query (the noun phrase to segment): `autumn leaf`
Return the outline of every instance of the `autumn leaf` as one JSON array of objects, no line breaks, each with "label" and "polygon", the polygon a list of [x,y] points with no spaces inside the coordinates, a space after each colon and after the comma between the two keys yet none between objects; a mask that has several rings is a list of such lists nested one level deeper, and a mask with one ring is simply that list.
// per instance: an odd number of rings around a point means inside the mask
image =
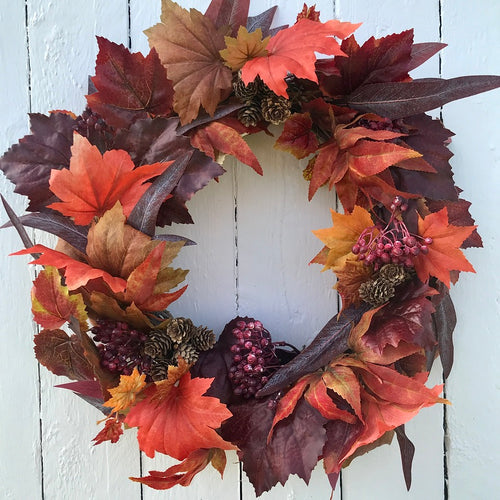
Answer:
[{"label": "autumn leaf", "polygon": [[328,55],[342,55],[339,44],[333,37],[345,38],[351,34],[359,25],[332,20],[325,23],[321,23],[302,18],[294,25],[281,31],[271,38],[267,46],[268,55],[253,58],[245,63],[241,70],[241,77],[246,85],[259,76],[270,89],[276,94],[288,98],[285,78],[290,72],[299,78],[304,78],[314,82],[318,82],[315,70],[316,52]]},{"label": "autumn leaf", "polygon": [[48,266],[40,272],[34,282],[31,293],[32,301],[32,311],[36,322],[43,327],[51,329],[58,328],[73,318],[78,320],[82,329],[87,330],[87,315],[83,298],[81,294],[69,294],[69,290],[67,286],[61,284],[61,277],[56,268]]},{"label": "autumn leaf", "polygon": [[225,124],[215,121],[197,130],[191,138],[191,144],[216,161],[218,158],[218,153],[230,154],[242,162],[252,167],[259,175],[264,174],[257,158],[251,149],[238,132],[233,128]]},{"label": "autumn leaf", "polygon": [[324,269],[331,269],[335,270],[336,266],[342,267],[346,257],[352,255],[352,248],[361,234],[365,229],[374,226],[370,213],[362,207],[355,206],[351,214],[340,214],[331,209],[331,213],[333,226],[325,229],[313,230],[313,234],[321,240],[329,250],[325,263]]},{"label": "autumn leaf", "polygon": [[162,0],[161,22],[145,31],[148,37],[150,46],[156,49],[164,66],[166,66],[169,78],[174,82],[174,109],[179,114],[182,124],[189,123],[197,117],[201,106],[212,116],[218,104],[230,93],[232,81],[232,73],[224,64],[219,51],[225,48],[224,36],[225,32],[224,27],[218,30],[210,19],[195,9],[186,10],[170,0]]},{"label": "autumn leaf", "polygon": [[104,406],[111,408],[112,412],[116,413],[127,409],[135,403],[137,395],[139,394],[146,385],[146,374],[140,374],[136,366],[130,375],[121,375],[118,387],[107,389],[111,396],[104,404]]},{"label": "autumn leaf", "polygon": [[423,238],[430,238],[433,243],[427,244],[428,254],[419,254],[415,259],[415,269],[420,280],[425,283],[431,276],[436,277],[449,288],[450,286],[450,270],[461,271],[475,272],[474,268],[465,257],[460,249],[461,245],[471,234],[475,230],[476,226],[456,226],[449,224],[447,207],[445,207],[439,211],[428,215],[422,219],[419,215],[418,222],[418,229],[419,235]]},{"label": "autumn leaf", "polygon": [[312,129],[313,122],[310,113],[296,113],[286,120],[284,124],[283,130],[274,147],[277,149],[289,152],[299,159],[304,158],[318,149],[319,142]]},{"label": "autumn leaf", "polygon": [[222,477],[225,468],[226,458],[224,450],[216,448],[209,449],[197,449],[190,453],[188,457],[179,464],[173,466],[164,471],[149,471],[149,476],[138,478],[129,478],[133,481],[139,482],[157,490],[163,490],[168,489],[176,485],[189,486],[195,475],[202,471],[207,465],[211,464],[215,469],[219,471]]},{"label": "autumn leaf", "polygon": [[257,57],[262,57],[267,55],[266,47],[271,37],[262,38],[262,30],[259,28],[250,33],[247,30],[244,26],[240,26],[236,38],[225,36],[226,48],[220,51],[220,55],[225,61],[227,66],[233,71],[237,71],[241,69],[247,61]]},{"label": "autumn leaf", "polygon": [[63,201],[54,203],[48,207],[60,211],[64,216],[73,217],[76,224],[87,225],[97,216],[102,216],[105,212],[113,207],[117,201],[121,202],[125,215],[129,215],[137,202],[146,190],[149,184],[143,183],[151,178],[160,175],[172,162],[158,163],[135,168],[130,156],[124,151],[118,150],[107,151],[102,156],[97,147],[90,144],[87,139],[75,133],[69,169],[53,170],[50,177],[50,190]]},{"label": "autumn leaf", "polygon": [[113,417],[110,418],[106,419],[104,428],[92,439],[95,445],[101,444],[102,442],[109,441],[116,444],[123,433],[123,423],[120,419]]},{"label": "autumn leaf", "polygon": [[145,58],[141,53],[132,53],[122,45],[116,44],[102,37],[97,37],[99,52],[97,56],[95,75],[91,80],[98,92],[87,96],[87,101],[92,110],[103,116],[107,123],[116,128],[127,127],[134,121],[149,116],[167,116],[172,112],[173,96],[173,88],[172,83],[167,77],[166,70],[162,65],[157,53],[153,48]]},{"label": "autumn leaf", "polygon": [[154,457],[155,451],[169,455],[179,460],[184,460],[195,450],[202,448],[234,449],[233,445],[225,441],[216,431],[220,426],[222,422],[231,416],[231,412],[218,399],[204,395],[210,386],[213,379],[192,378],[189,372],[180,378],[177,385],[172,385],[169,390],[161,393],[161,397],[157,397],[159,389],[156,384],[151,386],[144,391],[145,399],[136,404],[130,411],[125,420],[126,424],[133,427],[138,427],[138,439],[141,450],[145,452],[147,456]]},{"label": "autumn leaf", "polygon": [[65,376],[73,380],[94,380],[94,372],[92,367],[85,355],[83,346],[77,336],[70,336],[64,331],[57,329],[50,330],[46,329],[35,335],[35,355],[39,362],[53,373],[57,375]]},{"label": "autumn leaf", "polygon": [[369,266],[365,265],[363,261],[351,260],[346,260],[342,266],[336,267],[334,271],[337,277],[337,282],[334,287],[338,292],[342,299],[342,310],[351,306],[352,305],[357,306],[361,303],[361,299],[359,295],[359,288],[361,284],[370,280],[373,274],[373,269]]}]

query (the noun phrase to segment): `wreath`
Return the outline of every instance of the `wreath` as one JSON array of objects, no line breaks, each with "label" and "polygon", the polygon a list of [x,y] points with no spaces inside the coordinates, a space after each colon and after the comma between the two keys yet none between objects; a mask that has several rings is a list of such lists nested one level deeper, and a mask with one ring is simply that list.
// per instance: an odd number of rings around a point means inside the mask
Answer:
[{"label": "wreath", "polygon": [[[340,470],[356,457],[398,435],[406,484],[410,486],[413,448],[403,426],[424,407],[448,402],[440,397],[442,386],[425,387],[432,363],[440,354],[446,378],[451,371],[455,314],[448,290],[462,271],[475,271],[460,249],[482,245],[468,207],[453,179],[447,146],[452,133],[425,113],[448,102],[499,87],[500,76],[471,76],[449,79],[412,79],[408,74],[444,47],[439,43],[414,43],[412,30],[359,44],[352,34],[359,25],[333,20],[321,22],[316,8],[304,6],[294,25],[271,28],[275,7],[249,18],[249,0],[212,0],[205,14],[162,0],[161,22],[146,31],[152,51],[146,56],[99,37],[99,50],[85,110],[78,116],[65,110],[31,115],[31,132],[1,158],[0,167],[20,195],[29,197],[28,213],[18,217],[4,200],[9,218],[27,248],[16,255],[32,254],[42,267],[32,288],[32,312],[41,329],[34,339],[37,360],[53,373],[73,380],[63,385],[103,412],[95,444],[118,441],[126,427],[137,427],[139,448],[150,457],[159,452],[181,461],[167,470],[132,479],[157,489],[188,484],[209,463],[223,475],[227,450],[235,449],[258,496],[295,473],[307,482],[319,459],[334,489]],[[170,266],[180,250],[194,243],[185,237],[156,230],[175,223],[193,223],[186,204],[198,190],[225,172],[220,163],[230,154],[262,175],[260,163],[243,136],[269,131],[270,125],[282,125],[274,147],[309,161],[303,173],[310,200],[319,189],[335,191],[344,211],[331,211],[332,227],[312,231],[325,247],[310,261],[334,272],[343,307],[302,351],[282,340],[277,341],[258,319],[239,316],[228,323],[218,338],[206,327],[168,312],[169,305],[182,298],[187,271]],[[59,237],[56,249],[31,242],[24,227],[38,228]]]}]

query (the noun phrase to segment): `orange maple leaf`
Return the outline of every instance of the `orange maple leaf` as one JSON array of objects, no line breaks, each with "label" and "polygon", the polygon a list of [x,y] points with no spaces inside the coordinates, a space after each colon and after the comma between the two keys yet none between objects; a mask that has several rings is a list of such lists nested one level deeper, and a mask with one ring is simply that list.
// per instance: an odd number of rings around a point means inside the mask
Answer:
[{"label": "orange maple leaf", "polygon": [[447,207],[445,207],[439,211],[428,215],[422,219],[419,215],[418,228],[419,235],[423,238],[431,238],[433,242],[427,245],[428,251],[427,255],[420,253],[415,259],[415,269],[420,280],[425,283],[431,276],[436,277],[449,288],[450,286],[450,271],[462,271],[475,272],[474,268],[466,258],[459,247],[470,235],[475,230],[477,226],[455,226],[449,223]]},{"label": "orange maple leaf", "polygon": [[127,409],[135,403],[137,395],[139,394],[146,385],[145,381],[146,377],[144,373],[140,374],[136,366],[131,375],[121,375],[119,384],[117,387],[108,389],[108,392],[113,396],[104,403],[104,406],[111,408],[114,413]]},{"label": "orange maple leaf", "polygon": [[154,457],[155,451],[169,455],[179,460],[184,460],[194,451],[200,448],[218,448],[226,450],[236,448],[230,443],[225,441],[216,431],[220,426],[222,422],[232,416],[231,412],[215,397],[204,396],[214,378],[193,378],[188,371],[180,378],[176,384],[171,385],[167,391],[161,391],[156,383],[144,391],[145,399],[136,404],[130,411],[125,420],[126,424],[133,427],[138,427],[138,439],[140,448],[150,457]]},{"label": "orange maple leaf", "polygon": [[338,43],[333,37],[335,36],[342,39],[350,35],[361,24],[354,24],[332,20],[324,23],[313,21],[309,19],[302,19],[290,27],[282,30],[272,37],[266,47],[268,54],[264,56],[256,57],[246,62],[241,70],[241,78],[246,85],[255,80],[258,75],[275,94],[288,98],[285,77],[290,73],[298,77],[318,82],[315,70],[316,52],[327,55],[344,55]]},{"label": "orange maple leaf", "polygon": [[246,62],[254,58],[267,55],[266,47],[271,37],[262,38],[262,29],[258,28],[250,34],[244,26],[240,26],[236,38],[227,36],[224,38],[227,48],[220,51],[220,54],[226,62],[226,65],[236,72],[243,67]]},{"label": "orange maple leaf", "polygon": [[370,213],[362,207],[355,206],[351,214],[340,214],[331,209],[331,214],[333,225],[331,228],[319,229],[311,232],[322,241],[328,249],[328,253],[324,262],[324,270],[329,269],[335,270],[336,268],[343,267],[344,261],[350,254],[354,258],[352,252],[352,248],[357,241],[361,233],[367,228],[373,226],[373,222]]},{"label": "orange maple leaf", "polygon": [[69,169],[52,170],[49,182],[51,191],[63,201],[52,203],[49,207],[69,217],[73,217],[75,223],[79,225],[89,225],[95,216],[101,216],[115,205],[118,200],[122,203],[124,214],[128,216],[149,185],[146,181],[161,174],[173,162],[157,163],[136,168],[127,152],[120,150],[107,151],[102,156],[96,146],[92,146],[87,139],[75,133]]},{"label": "orange maple leaf", "polygon": [[198,449],[194,451],[184,460],[180,463],[171,467],[164,471],[150,471],[149,476],[138,478],[129,478],[134,481],[142,483],[152,488],[159,490],[163,490],[168,489],[176,485],[189,486],[194,476],[205,468],[209,463],[220,472],[222,478],[226,462],[225,452],[217,448],[209,449]]},{"label": "orange maple leaf", "polygon": [[123,433],[123,423],[121,419],[113,416],[106,419],[104,428],[93,438],[94,445],[98,445],[105,441],[109,441],[116,444]]}]

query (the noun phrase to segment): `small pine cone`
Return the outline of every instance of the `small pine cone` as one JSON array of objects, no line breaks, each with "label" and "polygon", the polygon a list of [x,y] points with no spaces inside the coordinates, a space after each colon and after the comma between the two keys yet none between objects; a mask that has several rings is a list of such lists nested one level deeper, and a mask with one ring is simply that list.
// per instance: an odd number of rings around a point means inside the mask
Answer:
[{"label": "small pine cone", "polygon": [[156,360],[153,360],[149,373],[151,377],[155,382],[163,380],[168,377],[168,369],[173,363],[171,359],[167,360],[168,359],[160,359]]},{"label": "small pine cone", "polygon": [[261,109],[262,115],[265,120],[275,125],[278,125],[284,122],[291,114],[291,102],[284,97],[271,93],[261,100]]},{"label": "small pine cone", "polygon": [[194,325],[190,319],[181,317],[177,318],[174,318],[170,320],[165,328],[166,332],[173,342],[178,344],[189,341],[196,333],[197,329]]},{"label": "small pine cone", "polygon": [[393,286],[397,286],[403,283],[411,278],[411,274],[405,266],[396,264],[386,264],[380,269],[379,273],[379,277],[388,283],[392,284]]},{"label": "small pine cone", "polygon": [[199,353],[192,344],[185,343],[181,343],[174,352],[173,356],[175,360],[180,356],[189,364],[194,363],[198,360]]},{"label": "small pine cone", "polygon": [[199,351],[206,351],[212,348],[215,343],[215,336],[212,330],[208,330],[207,328],[203,327],[199,327],[196,334],[191,341],[192,345]]},{"label": "small pine cone", "polygon": [[251,82],[247,85],[240,79],[233,83],[233,89],[236,97],[243,101],[250,101],[256,96],[260,89],[261,85],[260,80],[256,80]]},{"label": "small pine cone", "polygon": [[395,294],[394,286],[383,279],[378,278],[361,284],[359,288],[359,295],[361,299],[370,304],[376,306],[382,305],[391,299]]},{"label": "small pine cone", "polygon": [[173,344],[172,340],[168,334],[165,330],[152,330],[149,335],[144,345],[144,353],[153,358],[158,359],[165,358],[173,348]]},{"label": "small pine cone", "polygon": [[260,105],[254,102],[248,101],[246,106],[240,109],[238,113],[238,118],[241,123],[247,127],[255,127],[262,119],[262,115]]}]

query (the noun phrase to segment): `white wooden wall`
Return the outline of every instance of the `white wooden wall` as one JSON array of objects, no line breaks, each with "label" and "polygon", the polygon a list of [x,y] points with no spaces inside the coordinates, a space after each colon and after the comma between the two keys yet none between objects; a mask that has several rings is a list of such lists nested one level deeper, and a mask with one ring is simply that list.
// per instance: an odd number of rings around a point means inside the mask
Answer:
[{"label": "white wooden wall", "polygon": [[[446,395],[453,403],[443,416],[443,407],[426,409],[406,427],[416,446],[412,491],[405,492],[396,442],[359,459],[345,471],[334,498],[346,500],[387,499],[461,500],[498,498],[499,400],[497,377],[500,353],[498,337],[500,289],[498,246],[498,192],[500,185],[499,90],[447,105],[442,113],[446,126],[457,133],[452,144],[455,179],[473,205],[472,213],[479,225],[486,248],[466,252],[479,274],[462,276],[452,293],[458,312],[458,326],[455,335],[456,365],[446,385]],[[307,187],[301,176],[302,163],[272,149],[272,139],[254,136],[251,140],[265,171],[264,179],[233,161],[226,161],[227,174],[197,195],[190,205],[197,226],[174,228],[198,242],[198,246],[187,249],[177,263],[190,268],[189,289],[173,310],[218,331],[236,314],[257,316],[277,338],[286,337],[299,345],[307,343],[337,308],[332,276],[306,264],[322,246],[309,231],[329,225],[329,209],[336,201],[322,192],[309,204],[306,199]],[[33,271],[27,268],[28,257],[6,257],[22,246],[13,229],[0,232],[0,499],[149,499],[234,500],[255,498],[252,487],[240,473],[235,454],[231,455],[223,483],[212,470],[201,473],[191,486],[158,493],[126,479],[151,470],[167,468],[168,460],[140,457],[133,429],[117,444],[90,445],[100,414],[68,391],[52,387],[64,381],[39,368],[34,358],[29,294]],[[88,74],[92,74],[97,47],[94,35],[101,35],[144,52],[148,50],[143,30],[159,20],[160,0],[0,0],[0,152],[28,132],[27,113],[60,109],[83,110]],[[358,31],[358,39],[389,34],[414,26],[416,42],[443,40],[450,46],[420,69],[417,76],[453,76],[500,73],[500,3],[496,0],[317,0],[323,21],[335,15],[343,20],[364,23]],[[297,478],[261,497],[267,500],[329,499],[330,487],[320,468],[316,469],[308,488]],[[290,23],[302,6],[302,0],[253,0],[251,15],[278,3],[277,24]],[[19,214],[25,205],[2,175],[0,189]],[[209,0],[182,0],[181,4],[205,11]],[[440,371],[435,369],[431,381],[440,383]]]}]

